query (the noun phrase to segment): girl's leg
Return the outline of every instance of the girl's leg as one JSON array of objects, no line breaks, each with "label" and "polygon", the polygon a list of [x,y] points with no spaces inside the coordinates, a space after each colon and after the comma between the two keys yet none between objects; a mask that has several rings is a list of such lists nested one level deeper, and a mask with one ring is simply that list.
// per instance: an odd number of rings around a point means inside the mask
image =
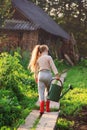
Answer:
[{"label": "girl's leg", "polygon": [[47,99],[49,90],[50,88],[50,83],[52,79],[52,74],[50,73],[48,73],[48,77],[46,82],[45,95],[46,107],[46,112],[50,112],[50,100]]},{"label": "girl's leg", "polygon": [[47,87],[45,90],[45,95],[46,107],[46,112],[50,112],[50,100],[47,99],[49,89],[48,91]]},{"label": "girl's leg", "polygon": [[43,114],[44,112],[44,96],[45,86],[43,82],[39,81],[38,84],[38,91],[39,95],[40,107],[40,114]]},{"label": "girl's leg", "polygon": [[[44,99],[45,101],[44,96],[45,88],[46,90],[46,94],[47,92],[46,97],[46,111],[49,112],[50,110],[50,101],[47,100],[47,97],[50,86],[50,82],[52,78],[52,75],[50,71],[44,71],[46,72],[41,71],[40,73],[39,71],[38,80],[39,80],[38,85],[39,98],[40,104],[40,113],[43,113],[44,111]],[[42,106],[42,104],[43,104],[43,105]]]}]

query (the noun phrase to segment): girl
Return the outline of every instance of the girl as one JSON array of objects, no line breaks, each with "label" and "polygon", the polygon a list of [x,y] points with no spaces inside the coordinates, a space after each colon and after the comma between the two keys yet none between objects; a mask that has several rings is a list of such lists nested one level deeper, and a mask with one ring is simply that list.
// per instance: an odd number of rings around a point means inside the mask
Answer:
[{"label": "girl", "polygon": [[[43,114],[44,112],[44,101],[45,103],[44,95],[46,89],[46,91],[47,95],[49,90],[51,79],[52,81],[52,76],[51,69],[54,72],[56,79],[59,79],[58,72],[56,67],[51,56],[48,55],[48,50],[49,50],[47,45],[36,45],[34,49],[33,50],[32,54],[28,68],[30,68],[32,72],[34,72],[36,83],[38,79],[38,91],[39,95],[40,107],[40,114]],[[47,96],[46,99],[46,112],[50,112],[50,102],[51,101],[47,100]]]}]

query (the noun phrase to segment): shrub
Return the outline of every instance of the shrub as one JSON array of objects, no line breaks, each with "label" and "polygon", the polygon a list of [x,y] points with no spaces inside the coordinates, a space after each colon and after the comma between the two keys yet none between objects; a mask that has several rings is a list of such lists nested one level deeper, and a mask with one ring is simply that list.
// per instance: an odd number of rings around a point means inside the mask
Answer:
[{"label": "shrub", "polygon": [[87,67],[87,59],[82,59],[80,63],[81,66],[86,67]]},{"label": "shrub", "polygon": [[[36,89],[36,85],[32,75],[30,72],[30,71],[25,70],[25,69],[21,64],[21,57],[16,51],[13,56],[11,54],[5,53],[1,53],[0,56],[0,127],[3,126],[12,126],[15,122],[15,124],[19,122],[17,121],[20,119],[19,123],[20,122],[21,122],[22,113],[23,109],[26,109],[27,111],[26,107],[29,106],[29,97],[26,96],[27,91],[35,90]],[[23,104],[22,102],[23,100]]]},{"label": "shrub", "polygon": [[10,126],[15,122],[16,122],[16,121],[21,115],[21,107],[16,96],[10,91],[9,90],[1,89],[0,92],[0,127],[5,125]]},{"label": "shrub", "polygon": [[21,65],[26,69],[27,69],[29,61],[30,56],[30,52],[26,50],[26,51],[21,50],[21,49],[22,48],[18,47],[14,50],[10,50],[10,54],[13,55],[14,55],[15,51],[16,52],[20,55],[21,55],[21,58],[19,58],[20,60]]},{"label": "shrub", "polygon": [[63,118],[59,118],[58,121],[58,130],[72,130],[72,128],[71,128],[74,124],[74,122],[72,121],[67,120]]}]

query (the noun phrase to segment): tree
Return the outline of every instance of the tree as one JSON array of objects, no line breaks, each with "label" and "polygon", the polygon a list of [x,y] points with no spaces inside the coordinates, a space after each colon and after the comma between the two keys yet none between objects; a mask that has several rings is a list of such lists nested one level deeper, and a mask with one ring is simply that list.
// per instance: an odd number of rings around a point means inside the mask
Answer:
[{"label": "tree", "polygon": [[61,12],[59,13],[62,13],[62,16],[57,18],[57,22],[58,20],[62,26],[70,33],[72,32],[74,35],[76,39],[79,50],[82,55],[86,55],[87,51],[86,53],[87,47],[86,41],[87,33],[86,35],[87,31],[87,11],[86,6],[87,8],[87,4],[86,0],[74,0],[68,1],[70,0],[64,0],[66,1],[61,0],[59,3],[59,5]]},{"label": "tree", "polygon": [[[0,0],[0,26],[4,26],[5,22],[6,19],[10,19],[13,13],[13,11],[11,11],[11,0]],[[1,33],[0,36],[0,43],[1,45],[4,41],[8,40],[7,39],[3,33]]]},{"label": "tree", "polygon": [[87,37],[87,1],[85,0],[50,0],[52,1],[48,0],[30,0],[35,3],[45,10],[52,18],[66,30],[67,30],[68,33],[73,33],[77,42],[78,47],[81,54],[82,56],[87,55],[87,43],[86,45]]},{"label": "tree", "polygon": [[0,0],[0,25],[3,24],[5,19],[9,19],[12,15],[11,10],[11,0]]}]

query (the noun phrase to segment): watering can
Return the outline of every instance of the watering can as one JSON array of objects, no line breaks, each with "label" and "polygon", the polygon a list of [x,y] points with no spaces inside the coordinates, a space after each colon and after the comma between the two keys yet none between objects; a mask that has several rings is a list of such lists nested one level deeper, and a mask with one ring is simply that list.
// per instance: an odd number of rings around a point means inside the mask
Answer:
[{"label": "watering can", "polygon": [[[53,80],[56,80],[54,79],[52,79],[50,84],[50,88],[48,94],[48,100],[49,100],[57,102],[71,89],[73,89],[71,85],[69,85],[68,89],[64,92],[62,94],[63,86],[62,81],[61,80],[57,80],[57,82],[52,83]],[[60,82],[60,84],[57,83]]]}]

